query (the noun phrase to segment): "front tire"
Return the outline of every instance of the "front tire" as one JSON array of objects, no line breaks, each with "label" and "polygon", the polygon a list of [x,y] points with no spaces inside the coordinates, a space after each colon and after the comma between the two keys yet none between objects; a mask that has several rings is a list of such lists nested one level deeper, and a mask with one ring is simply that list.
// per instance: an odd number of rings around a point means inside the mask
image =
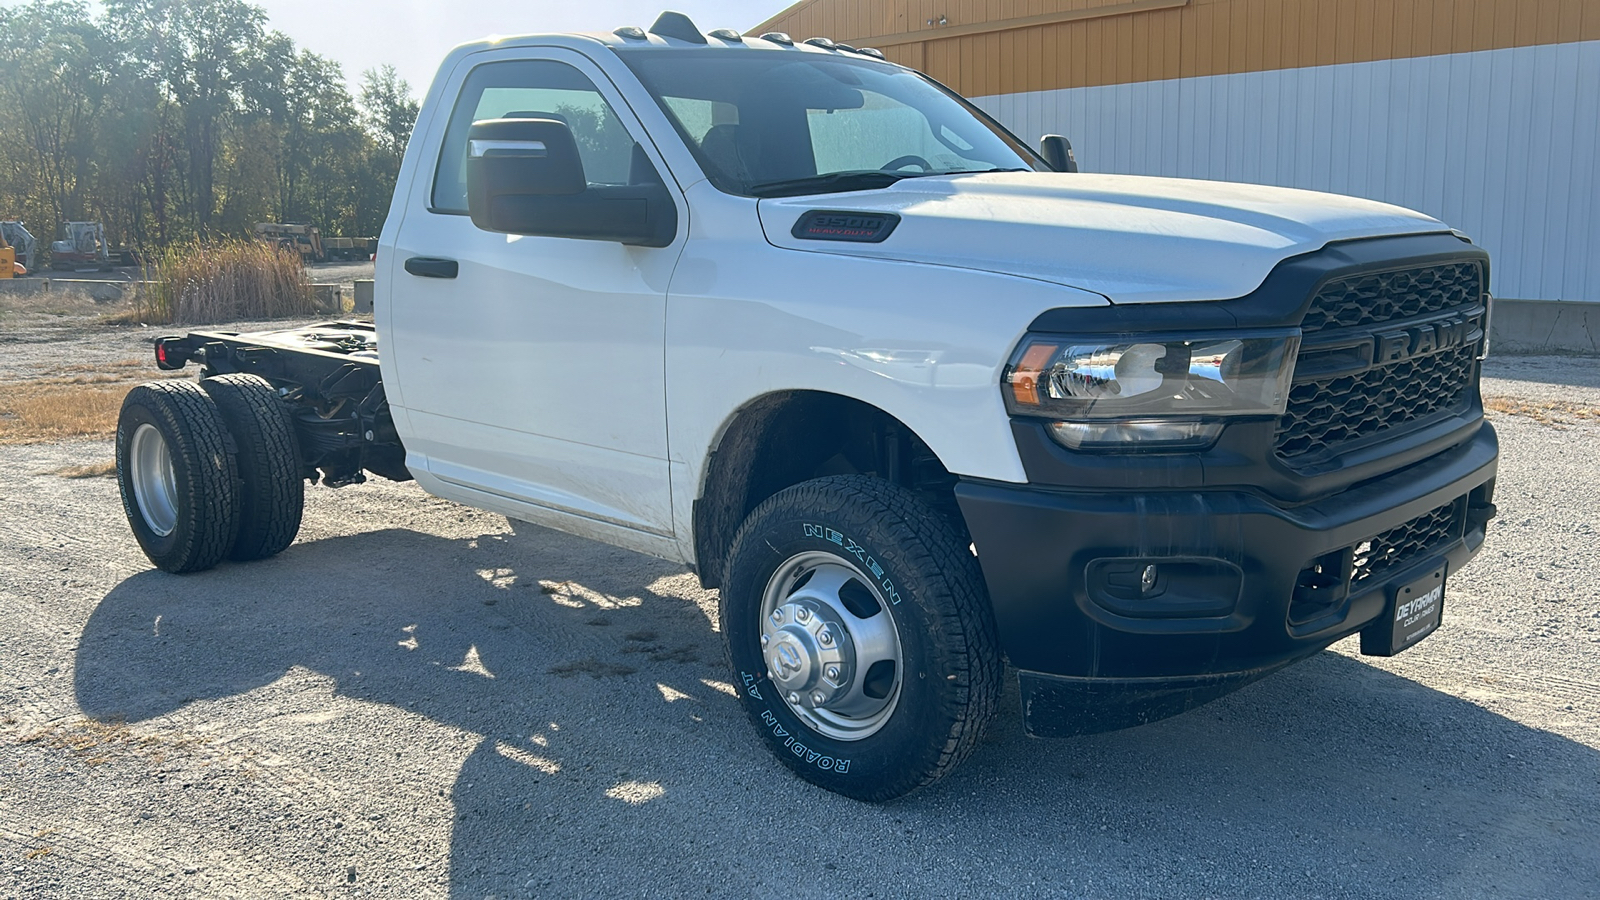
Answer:
[{"label": "front tire", "polygon": [[193,382],[167,381],[136,386],[125,398],[119,417],[116,442],[118,483],[125,512],[136,539],[149,559],[160,569],[177,574],[211,569],[228,554],[238,530],[237,471],[223,423],[212,400]]},{"label": "front tire", "polygon": [[769,750],[802,778],[836,793],[867,801],[887,801],[940,779],[970,754],[994,715],[1002,672],[995,629],[978,565],[954,527],[911,491],[872,477],[842,476],[815,480],[784,490],[763,503],[748,517],[734,541],[721,600],[721,621],[741,701]]}]

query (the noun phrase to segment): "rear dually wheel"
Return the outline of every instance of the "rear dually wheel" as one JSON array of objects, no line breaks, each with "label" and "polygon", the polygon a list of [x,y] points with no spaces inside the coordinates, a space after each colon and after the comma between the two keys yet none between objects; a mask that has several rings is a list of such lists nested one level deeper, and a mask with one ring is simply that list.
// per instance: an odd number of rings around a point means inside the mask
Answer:
[{"label": "rear dually wheel", "polygon": [[287,548],[297,535],[303,515],[305,479],[302,470],[299,445],[291,412],[267,380],[251,375],[234,374],[211,377],[201,381],[201,387],[214,402],[234,442],[240,484],[239,499],[239,531],[228,556],[235,561],[248,561],[272,557]]},{"label": "rear dually wheel", "polygon": [[154,382],[134,388],[124,400],[118,422],[116,450],[119,489],[129,523],[145,555],[159,568],[176,574],[212,568],[228,554],[238,532],[238,475],[224,424],[212,400],[193,382]]}]

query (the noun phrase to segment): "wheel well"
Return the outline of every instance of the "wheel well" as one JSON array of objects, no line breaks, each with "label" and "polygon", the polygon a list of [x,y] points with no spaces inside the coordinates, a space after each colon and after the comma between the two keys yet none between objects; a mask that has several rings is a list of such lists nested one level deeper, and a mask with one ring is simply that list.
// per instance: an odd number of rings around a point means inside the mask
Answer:
[{"label": "wheel well", "polygon": [[862,401],[827,393],[800,391],[767,395],[741,410],[708,460],[703,491],[693,510],[697,573],[706,588],[720,587],[726,558],[736,532],[750,512],[768,498],[786,488],[818,477],[846,474],[873,475],[920,492],[935,510],[949,517],[960,534],[967,532],[952,490],[957,481],[928,446],[912,430],[887,413]]}]

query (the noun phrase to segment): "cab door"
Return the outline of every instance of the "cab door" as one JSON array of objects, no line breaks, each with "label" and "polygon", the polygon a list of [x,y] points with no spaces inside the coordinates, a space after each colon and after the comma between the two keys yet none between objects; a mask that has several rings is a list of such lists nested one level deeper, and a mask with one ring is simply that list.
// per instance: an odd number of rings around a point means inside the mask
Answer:
[{"label": "cab door", "polygon": [[[430,490],[476,506],[645,549],[672,533],[663,364],[666,291],[688,227],[684,199],[637,119],[602,70],[586,57],[569,49],[520,49],[472,54],[456,67],[444,92],[457,97],[438,146],[435,168],[421,167],[395,241],[394,284],[385,366],[395,366],[411,468]],[[601,241],[491,233],[477,229],[467,213],[467,133],[473,122],[499,118],[554,118],[568,123],[578,143],[586,180],[592,184],[640,184],[653,177],[666,183],[678,210],[678,235],[663,249]]]}]

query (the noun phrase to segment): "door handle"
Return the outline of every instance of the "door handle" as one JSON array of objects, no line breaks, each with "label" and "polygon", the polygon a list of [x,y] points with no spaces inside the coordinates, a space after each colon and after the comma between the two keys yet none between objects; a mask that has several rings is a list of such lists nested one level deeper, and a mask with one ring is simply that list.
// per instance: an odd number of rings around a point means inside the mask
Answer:
[{"label": "door handle", "polygon": [[459,267],[458,262],[452,259],[421,257],[413,257],[406,260],[404,265],[407,272],[415,276],[430,278],[453,279],[457,278]]}]

